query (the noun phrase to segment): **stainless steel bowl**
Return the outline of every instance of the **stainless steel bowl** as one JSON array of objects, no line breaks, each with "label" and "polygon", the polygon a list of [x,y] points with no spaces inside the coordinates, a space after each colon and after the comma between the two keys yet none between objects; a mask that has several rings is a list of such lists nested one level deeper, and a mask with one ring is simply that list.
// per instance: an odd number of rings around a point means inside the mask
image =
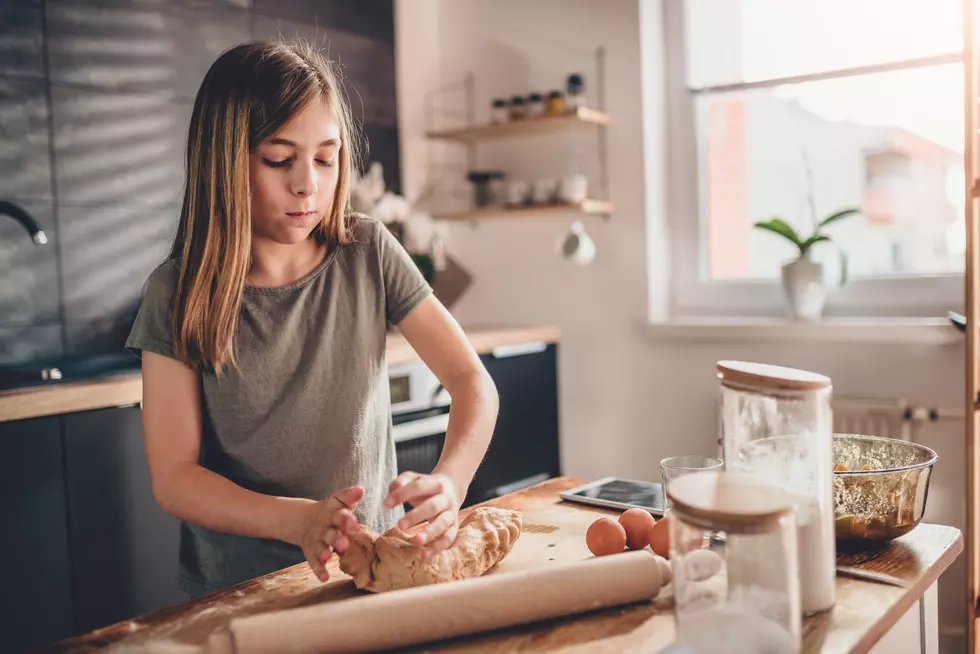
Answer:
[{"label": "stainless steel bowl", "polygon": [[925,508],[933,465],[938,459],[936,452],[922,445],[895,439],[865,435],[835,434],[833,438],[833,484],[837,541],[887,541],[908,533],[921,521]]}]

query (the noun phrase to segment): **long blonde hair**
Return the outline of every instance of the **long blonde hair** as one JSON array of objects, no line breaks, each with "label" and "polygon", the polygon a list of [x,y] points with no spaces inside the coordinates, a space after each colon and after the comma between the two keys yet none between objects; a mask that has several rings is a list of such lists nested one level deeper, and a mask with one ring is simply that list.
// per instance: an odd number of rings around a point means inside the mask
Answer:
[{"label": "long blonde hair", "polygon": [[272,135],[311,102],[322,98],[331,108],[340,126],[339,177],[331,207],[313,233],[318,242],[347,243],[351,240],[348,220],[352,177],[357,166],[355,132],[349,106],[331,63],[307,42],[275,43],[257,41],[239,45],[225,52],[212,64],[197,94],[190,122],[186,152],[187,178],[179,224],[170,255],[179,264],[179,277],[173,304],[171,328],[176,356],[190,366],[218,374],[228,365],[235,365],[235,334],[251,259],[249,154],[263,140]]}]

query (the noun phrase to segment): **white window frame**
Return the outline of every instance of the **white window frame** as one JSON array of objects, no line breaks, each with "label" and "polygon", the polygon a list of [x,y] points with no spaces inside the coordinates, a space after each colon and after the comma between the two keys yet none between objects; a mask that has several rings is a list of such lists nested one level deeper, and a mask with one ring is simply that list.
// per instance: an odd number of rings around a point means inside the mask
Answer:
[{"label": "white window frame", "polygon": [[[671,255],[671,287],[670,312],[673,317],[727,316],[764,317],[786,316],[786,304],[779,280],[706,280],[700,275],[703,241],[700,231],[705,223],[699,193],[698,147],[695,125],[694,98],[706,89],[690,89],[686,81],[684,0],[664,0],[663,30],[665,65],[665,92],[667,124],[667,197]],[[947,311],[962,311],[964,300],[964,277],[961,273],[854,279],[832,291],[828,298],[825,313],[826,317],[910,317],[945,316]],[[798,81],[808,81],[840,76],[838,72],[712,88],[711,91],[735,90]],[[848,74],[860,74],[929,64],[925,59],[854,69]],[[930,58],[931,63],[949,63],[948,59],[962,56],[954,54]]]}]

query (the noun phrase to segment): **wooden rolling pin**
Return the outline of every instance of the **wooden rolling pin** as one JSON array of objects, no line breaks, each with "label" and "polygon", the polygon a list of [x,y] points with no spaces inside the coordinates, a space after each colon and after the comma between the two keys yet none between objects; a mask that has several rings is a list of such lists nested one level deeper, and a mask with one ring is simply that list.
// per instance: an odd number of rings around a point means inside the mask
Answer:
[{"label": "wooden rolling pin", "polygon": [[669,578],[669,565],[646,549],[531,571],[517,571],[343,600],[336,602],[233,619],[227,627],[212,634],[206,647],[209,654],[244,654],[372,651],[412,645],[516,625],[654,598]]}]

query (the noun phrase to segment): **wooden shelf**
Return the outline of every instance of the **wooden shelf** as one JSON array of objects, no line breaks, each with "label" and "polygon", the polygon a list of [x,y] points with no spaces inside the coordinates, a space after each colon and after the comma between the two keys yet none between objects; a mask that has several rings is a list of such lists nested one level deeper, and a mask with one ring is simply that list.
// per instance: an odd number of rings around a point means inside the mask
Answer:
[{"label": "wooden shelf", "polygon": [[530,217],[564,213],[603,214],[611,214],[614,208],[611,202],[591,199],[578,203],[560,203],[544,205],[531,205],[517,208],[509,207],[497,207],[434,215],[435,220],[455,221],[468,220],[496,219],[523,216]]},{"label": "wooden shelf", "polygon": [[612,117],[605,112],[588,108],[580,108],[574,112],[560,116],[548,116],[474,126],[449,130],[427,132],[427,138],[469,142],[498,138],[545,133],[589,125],[607,125],[612,123]]}]

